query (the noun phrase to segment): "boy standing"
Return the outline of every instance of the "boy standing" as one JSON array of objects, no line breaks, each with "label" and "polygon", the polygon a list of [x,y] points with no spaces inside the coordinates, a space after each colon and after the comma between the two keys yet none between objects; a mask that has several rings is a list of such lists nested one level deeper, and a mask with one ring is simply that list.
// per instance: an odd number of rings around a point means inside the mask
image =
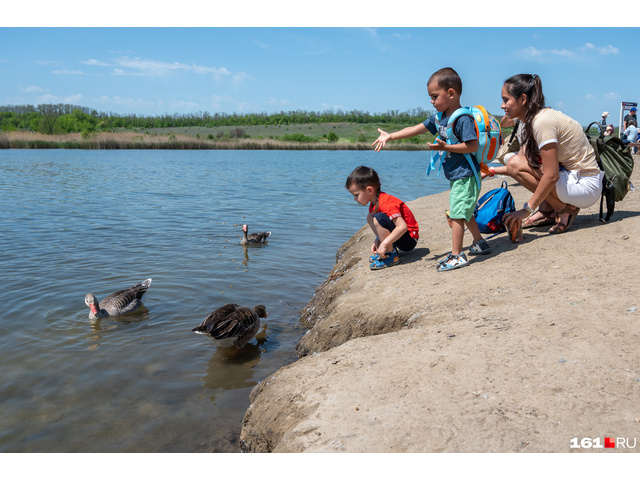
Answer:
[{"label": "boy standing", "polygon": [[408,206],[399,199],[381,191],[381,186],[378,174],[373,168],[361,166],[353,170],[346,180],[345,187],[354,197],[355,201],[364,206],[369,204],[369,212],[367,216],[367,221],[376,237],[371,249],[373,254],[370,258],[370,269],[376,270],[396,265],[400,262],[398,250],[409,251],[415,248],[419,235],[419,228],[414,216]]},{"label": "boy standing", "polygon": [[466,115],[460,116],[455,124],[454,133],[459,142],[455,144],[447,144],[447,125],[449,117],[461,106],[460,100],[462,89],[462,82],[456,71],[450,68],[443,68],[434,73],[428,80],[427,88],[432,104],[437,111],[442,113],[442,117],[437,124],[434,115],[422,123],[390,134],[379,129],[380,136],[373,144],[377,152],[384,147],[387,141],[408,138],[429,131],[440,136],[434,144],[429,144],[430,150],[447,152],[441,163],[446,177],[450,182],[450,207],[449,216],[452,222],[452,251],[446,258],[439,262],[438,271],[444,271],[456,269],[468,265],[468,260],[462,251],[465,226],[467,226],[474,240],[469,252],[476,255],[490,253],[490,246],[482,237],[473,214],[480,191],[476,181],[474,172],[464,154],[475,152],[479,146],[473,119]]},{"label": "boy standing", "polygon": [[[636,125],[636,121],[633,119],[628,120],[628,125],[626,129],[623,133],[623,144],[635,143],[638,139],[638,129]],[[635,148],[633,153],[637,153],[637,148]]]}]

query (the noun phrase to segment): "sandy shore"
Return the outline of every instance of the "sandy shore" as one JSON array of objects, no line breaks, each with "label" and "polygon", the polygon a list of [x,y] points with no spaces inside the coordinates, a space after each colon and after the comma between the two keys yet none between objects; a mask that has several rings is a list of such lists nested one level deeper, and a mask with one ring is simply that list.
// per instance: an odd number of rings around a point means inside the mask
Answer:
[{"label": "sandy shore", "polygon": [[[377,272],[369,271],[368,260],[372,235],[365,226],[339,250],[336,266],[303,313],[302,320],[311,328],[298,344],[299,361],[282,368],[254,388],[241,435],[242,450],[253,452],[567,452],[587,450],[571,448],[572,439],[613,437],[640,438],[640,188],[615,206],[617,210],[608,225],[598,222],[599,203],[582,211],[569,232],[550,236],[543,227],[525,230],[525,240],[513,245],[504,233],[490,239],[491,255],[471,258],[469,267],[449,272],[437,272],[436,264],[450,249],[450,232],[444,216],[449,192],[421,198],[409,203],[421,227],[421,238],[415,251],[403,255],[400,266]],[[506,178],[518,207],[531,195],[512,180]],[[499,186],[503,178],[487,180],[482,192]],[[465,250],[471,245],[471,235],[465,234]],[[639,447],[615,451],[640,451]],[[638,173],[632,179],[640,187]]]}]

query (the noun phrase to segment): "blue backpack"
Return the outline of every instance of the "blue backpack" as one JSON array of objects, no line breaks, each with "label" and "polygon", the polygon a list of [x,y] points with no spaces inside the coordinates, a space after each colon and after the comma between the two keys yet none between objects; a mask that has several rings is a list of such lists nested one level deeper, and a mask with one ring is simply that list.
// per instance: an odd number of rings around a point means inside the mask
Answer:
[{"label": "blue backpack", "polygon": [[515,206],[513,198],[507,187],[507,182],[503,180],[502,187],[491,190],[479,198],[473,214],[475,218],[481,233],[496,233],[506,231],[506,228],[503,222],[503,216],[507,213],[515,212]]},{"label": "blue backpack", "polygon": [[[479,189],[481,186],[481,179],[479,174],[479,170],[488,173],[488,169],[487,164],[496,158],[499,146],[500,129],[500,125],[498,121],[486,111],[484,107],[480,105],[472,107],[463,107],[456,110],[449,119],[447,125],[447,144],[455,144],[459,143],[459,139],[455,136],[454,129],[457,119],[461,116],[466,115],[471,117],[474,121],[478,143],[478,150],[471,154],[464,154],[472,169],[475,175]],[[427,170],[427,174],[429,174],[434,167],[439,160],[440,164],[437,175],[439,175],[442,160],[445,152],[439,151],[434,153],[432,150],[430,164]],[[438,127],[444,113],[438,112],[435,119],[436,126]]]}]

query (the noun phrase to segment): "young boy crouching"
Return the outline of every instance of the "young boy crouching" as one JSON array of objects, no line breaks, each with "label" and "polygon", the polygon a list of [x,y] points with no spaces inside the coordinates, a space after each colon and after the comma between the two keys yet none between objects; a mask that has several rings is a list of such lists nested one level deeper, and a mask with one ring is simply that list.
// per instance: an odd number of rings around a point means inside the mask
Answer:
[{"label": "young boy crouching", "polygon": [[385,268],[399,264],[400,260],[398,250],[410,251],[415,248],[419,235],[419,227],[414,215],[406,204],[397,198],[381,191],[381,185],[379,177],[374,169],[364,166],[359,166],[351,172],[346,181],[345,187],[353,195],[356,202],[364,206],[369,204],[369,212],[367,216],[367,221],[376,237],[371,249],[373,254],[370,258],[370,269],[375,270]]}]

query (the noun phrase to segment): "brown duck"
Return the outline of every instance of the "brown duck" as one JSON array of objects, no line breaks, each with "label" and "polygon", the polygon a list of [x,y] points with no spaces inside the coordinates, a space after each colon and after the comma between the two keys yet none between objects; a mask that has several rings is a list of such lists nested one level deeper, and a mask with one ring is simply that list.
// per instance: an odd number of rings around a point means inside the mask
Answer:
[{"label": "brown duck", "polygon": [[90,320],[110,316],[115,316],[124,315],[132,312],[142,305],[142,297],[147,291],[153,279],[150,278],[127,289],[118,291],[109,295],[99,302],[93,293],[86,294],[85,299],[85,304],[89,307],[91,311],[89,315]]},{"label": "brown duck", "polygon": [[267,238],[271,235],[271,231],[264,231],[266,232],[248,234],[248,227],[246,223],[242,227],[243,233],[243,237],[240,243],[243,245],[254,244],[261,244],[266,242]]},{"label": "brown duck", "polygon": [[222,347],[232,347],[241,348],[247,344],[256,334],[260,327],[260,318],[267,318],[268,314],[264,305],[258,305],[252,309],[231,303],[219,308],[205,318],[200,325],[190,331],[200,334],[207,335],[210,340]]}]

